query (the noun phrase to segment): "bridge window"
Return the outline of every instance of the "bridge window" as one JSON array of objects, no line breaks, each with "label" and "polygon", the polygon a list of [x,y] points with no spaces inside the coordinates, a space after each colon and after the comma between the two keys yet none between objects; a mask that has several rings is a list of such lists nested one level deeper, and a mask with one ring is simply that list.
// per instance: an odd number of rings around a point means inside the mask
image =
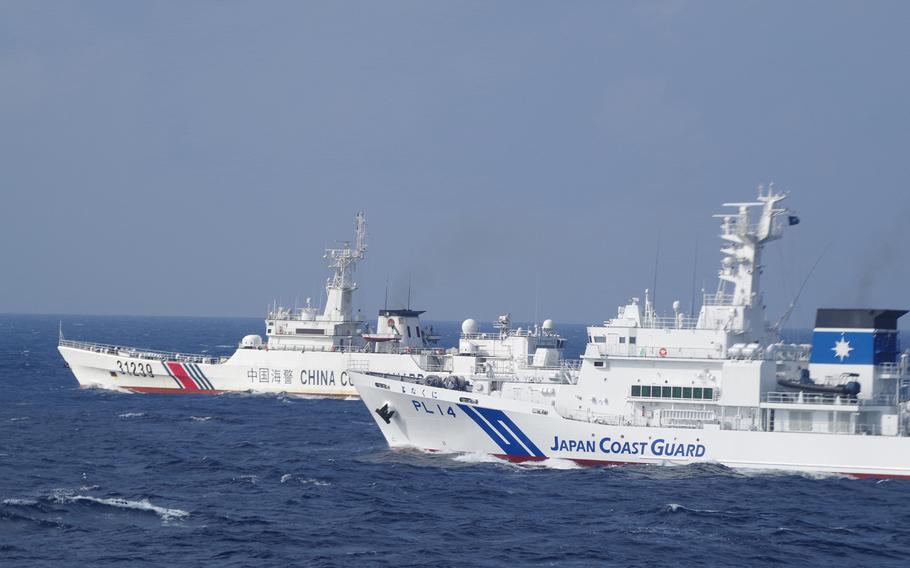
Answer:
[{"label": "bridge window", "polygon": [[624,344],[626,342],[626,338],[624,337],[619,337],[619,342],[620,344]]},{"label": "bridge window", "polygon": [[410,326],[406,326],[407,332],[408,339],[409,338],[411,338],[411,330]]},{"label": "bridge window", "polygon": [[632,344],[636,344],[636,337],[634,336],[630,337],[629,338],[629,343]]},{"label": "bridge window", "polygon": [[685,400],[714,400],[714,388],[708,388],[672,386],[640,385],[631,385],[630,396],[636,398],[655,398]]}]

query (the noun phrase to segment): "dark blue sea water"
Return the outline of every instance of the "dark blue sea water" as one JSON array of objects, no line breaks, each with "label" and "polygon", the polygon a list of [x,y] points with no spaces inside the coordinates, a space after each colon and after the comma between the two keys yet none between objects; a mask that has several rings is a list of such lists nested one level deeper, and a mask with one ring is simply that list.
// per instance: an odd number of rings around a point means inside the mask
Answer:
[{"label": "dark blue sea water", "polygon": [[[17,566],[464,566],[665,566],[881,566],[910,565],[910,482],[863,480],[778,474],[746,475],[715,466],[667,468],[630,467],[550,469],[389,450],[361,402],[244,395],[180,396],[133,395],[80,389],[55,350],[58,317],[0,315],[0,566]],[[124,318],[65,316],[64,329],[69,337],[195,352],[227,353],[245,333],[261,333],[260,319]],[[575,353],[583,347],[584,328],[563,326]],[[457,325],[437,324],[451,344]]]}]

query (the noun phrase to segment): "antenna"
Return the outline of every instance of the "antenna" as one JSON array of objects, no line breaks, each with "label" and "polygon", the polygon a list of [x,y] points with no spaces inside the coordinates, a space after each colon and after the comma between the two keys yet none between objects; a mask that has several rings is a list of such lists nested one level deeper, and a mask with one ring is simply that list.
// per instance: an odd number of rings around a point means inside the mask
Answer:
[{"label": "antenna", "polygon": [[690,316],[694,316],[694,310],[696,291],[695,293],[696,281],[697,268],[698,252],[698,237],[696,232],[693,260],[692,280],[691,285],[690,314]]},{"label": "antenna", "polygon": [[661,229],[662,228],[658,227],[654,269],[653,284],[651,291],[651,299],[652,305],[656,305],[656,296],[658,276],[659,259],[661,236]]},{"label": "antenna", "polygon": [[388,310],[388,296],[389,280],[388,276],[387,276],[385,284],[385,291],[384,306],[384,310]]},{"label": "antenna", "polygon": [[407,302],[407,309],[410,310],[411,304],[411,274],[409,273],[408,289]]},{"label": "antenna", "polygon": [[791,315],[802,292],[816,268],[822,259],[830,248],[832,243],[829,241],[810,269],[797,292],[793,300],[775,324],[770,329],[775,333],[779,333],[781,328],[785,325]]}]

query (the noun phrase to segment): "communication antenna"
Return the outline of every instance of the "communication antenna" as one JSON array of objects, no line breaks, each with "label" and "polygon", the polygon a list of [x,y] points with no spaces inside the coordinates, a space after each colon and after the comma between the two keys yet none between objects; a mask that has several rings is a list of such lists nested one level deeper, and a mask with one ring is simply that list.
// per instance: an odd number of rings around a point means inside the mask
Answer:
[{"label": "communication antenna", "polygon": [[660,247],[661,237],[661,229],[662,228],[658,227],[654,269],[653,284],[651,291],[651,302],[653,306],[656,306],[656,296],[658,276],[659,260]]},{"label": "communication antenna", "polygon": [[411,282],[412,278],[410,272],[409,275],[408,287],[407,302],[407,309],[410,310],[411,304]]},{"label": "communication antenna", "polygon": [[771,327],[771,331],[777,334],[790,318],[795,307],[802,292],[816,268],[827,252],[830,248],[832,243],[829,241],[810,269],[798,290],[793,300],[775,324]]},{"label": "communication antenna", "polygon": [[698,254],[698,237],[696,232],[693,260],[692,280],[691,285],[690,313],[690,316],[694,316],[694,310],[696,291],[695,293],[696,283],[697,266]]}]

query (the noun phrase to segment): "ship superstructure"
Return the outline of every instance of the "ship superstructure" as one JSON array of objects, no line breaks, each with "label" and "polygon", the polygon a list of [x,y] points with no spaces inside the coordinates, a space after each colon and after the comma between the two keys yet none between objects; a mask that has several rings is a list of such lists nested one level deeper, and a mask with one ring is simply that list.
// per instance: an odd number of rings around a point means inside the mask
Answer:
[{"label": "ship superstructure", "polygon": [[[533,367],[536,373],[558,373],[561,364],[562,342],[557,353],[541,358],[535,342],[518,345],[532,350],[524,353],[518,349],[498,350],[496,356],[478,353],[447,352],[439,346],[439,336],[419,319],[423,311],[408,309],[380,309],[374,329],[353,313],[353,294],[358,288],[354,276],[357,265],[366,255],[366,223],[363,213],[356,215],[354,241],[326,251],[325,256],[333,275],[326,280],[326,303],[320,311],[308,300],[303,308],[286,308],[273,303],[265,319],[266,342],[258,335],[249,335],[243,338],[233,355],[226,357],[157,351],[138,347],[111,345],[64,339],[61,333],[58,349],[82,386],[117,389],[148,393],[200,393],[215,394],[228,391],[285,393],[305,395],[357,397],[349,370],[386,372],[439,381],[457,369],[467,369],[492,360],[501,368],[523,369]],[[510,342],[511,332],[492,342]],[[551,329],[547,336],[561,340]],[[547,364],[534,364],[535,357]]]},{"label": "ship superstructure", "polygon": [[564,458],[583,463],[686,463],[712,461],[735,467],[830,472],[864,475],[910,477],[910,443],[906,407],[908,359],[898,346],[897,321],[904,310],[819,309],[812,345],[787,344],[779,339],[780,324],[768,324],[760,284],[764,248],[800,219],[780,204],[787,195],[760,188],[756,201],[724,204],[734,210],[720,215],[723,256],[716,291],[705,295],[698,316],[685,315],[674,301],[672,315],[659,316],[646,290],[643,303],[635,297],[618,309],[617,316],[588,329],[588,341],[579,372],[541,379],[498,373],[465,375],[463,390],[433,389],[425,396],[411,386],[415,381],[387,374],[355,374],[357,388],[391,446],[414,446],[425,449],[494,454],[512,460]]}]

